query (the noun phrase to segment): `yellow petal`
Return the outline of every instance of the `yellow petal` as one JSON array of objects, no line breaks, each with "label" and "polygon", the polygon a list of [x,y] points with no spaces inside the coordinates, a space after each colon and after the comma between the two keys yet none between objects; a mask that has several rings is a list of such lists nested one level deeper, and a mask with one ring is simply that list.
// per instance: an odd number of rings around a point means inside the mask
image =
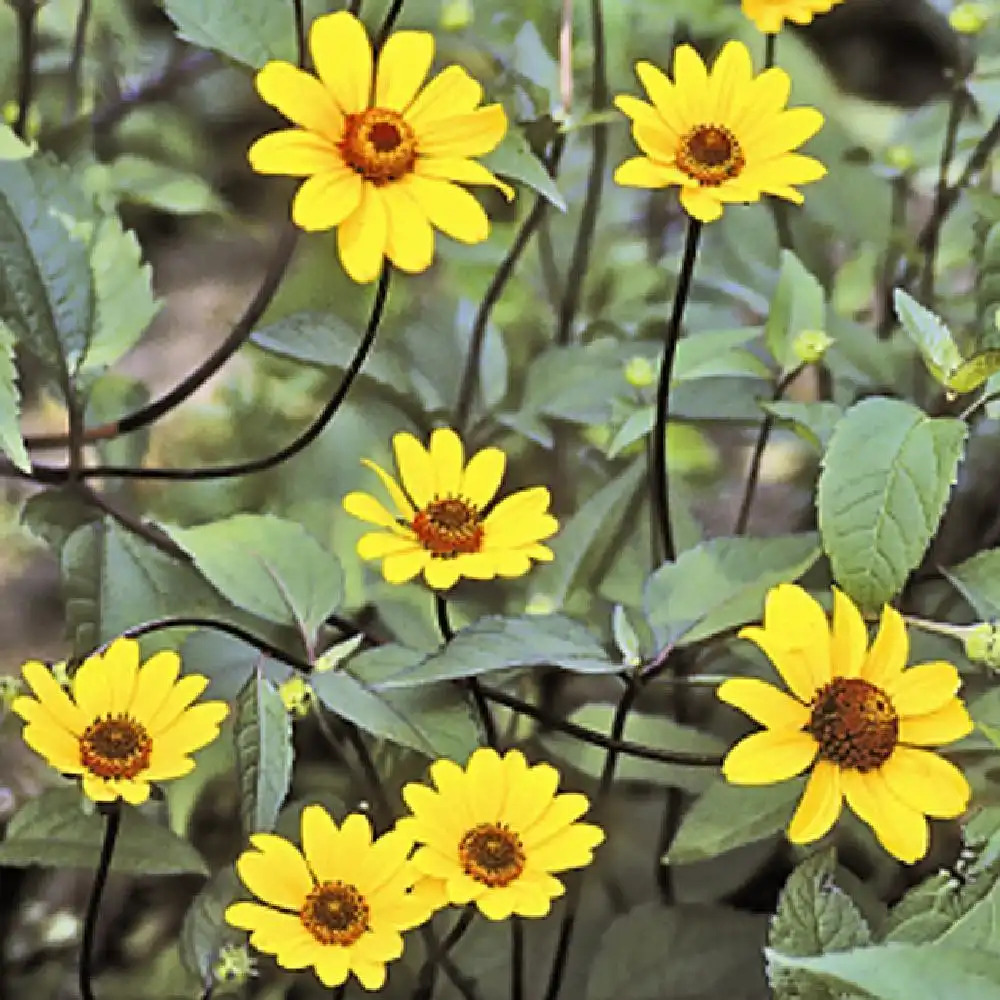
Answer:
[{"label": "yellow petal", "polygon": [[22,738],[27,745],[46,760],[54,768],[64,774],[81,774],[84,769],[80,761],[80,741],[65,728],[38,724],[29,724],[22,730]]},{"label": "yellow petal", "polygon": [[470,810],[477,822],[495,822],[500,820],[507,789],[506,783],[507,771],[498,753],[493,748],[478,748],[471,756],[466,767],[467,781],[466,786]]},{"label": "yellow petal", "polygon": [[881,768],[880,773],[893,794],[913,809],[935,818],[953,818],[966,811],[971,797],[971,789],[963,773],[953,764],[932,752],[899,746]]},{"label": "yellow petal", "polygon": [[429,455],[417,438],[406,432],[399,432],[393,436],[392,445],[395,459],[403,489],[416,507],[422,509],[434,498],[436,487],[436,475]]},{"label": "yellow petal", "polygon": [[907,659],[908,653],[908,641],[904,621],[898,612],[887,604],[883,608],[878,632],[861,670],[861,677],[877,687],[887,691],[896,683]]},{"label": "yellow petal", "polygon": [[929,832],[926,819],[919,811],[906,804],[892,793],[880,772],[863,773],[855,770],[844,770],[841,775],[842,788],[849,807],[872,828],[878,840],[889,853],[900,860],[912,864],[926,855],[929,844]]},{"label": "yellow petal", "polygon": [[144,775],[135,779],[122,779],[116,782],[117,790],[122,799],[131,805],[139,806],[148,800],[150,793],[150,786]]},{"label": "yellow petal", "polygon": [[621,186],[654,189],[681,183],[681,172],[675,168],[656,163],[644,156],[637,156],[625,161],[617,167],[614,173],[614,182]]},{"label": "yellow petal", "polygon": [[396,480],[375,463],[367,459],[362,459],[362,464],[376,473],[388,493],[398,512],[407,522],[412,521],[415,513],[413,506],[406,494],[400,487]]},{"label": "yellow petal", "polygon": [[386,968],[384,963],[366,962],[354,957],[352,952],[350,968],[363,988],[368,991],[379,991],[386,982]]},{"label": "yellow petal", "polygon": [[130,713],[135,720],[148,727],[148,723],[155,717],[164,704],[170,692],[176,683],[180,672],[181,660],[176,652],[166,650],[154,654],[140,669]]},{"label": "yellow petal", "polygon": [[286,62],[273,61],[266,64],[255,76],[255,86],[262,99],[295,124],[307,130],[323,136],[331,142],[339,142],[343,135],[344,125],[343,115],[332,96],[314,76]]},{"label": "yellow petal", "polygon": [[96,654],[87,658],[76,671],[72,680],[73,697],[87,721],[87,724],[113,711],[114,697],[110,675],[106,668],[101,654]]},{"label": "yellow petal", "polygon": [[254,834],[251,839],[254,849],[244,851],[237,860],[236,867],[240,879],[250,892],[267,903],[297,912],[314,886],[314,882],[303,856],[297,847],[284,838],[271,834]]},{"label": "yellow petal", "polygon": [[388,234],[388,219],[386,209],[380,193],[372,184],[364,183],[361,188],[361,199],[357,209],[340,224],[337,233],[338,254],[343,268],[350,278],[360,284],[370,283],[378,277],[383,264]]},{"label": "yellow petal", "polygon": [[559,774],[556,768],[544,763],[529,767],[520,751],[510,751],[505,755],[504,764],[507,775],[508,796],[504,806],[504,819],[513,831],[522,834],[536,822],[554,798],[559,782]]},{"label": "yellow petal", "polygon": [[417,575],[431,560],[430,553],[422,549],[386,555],[382,563],[382,571],[384,579],[390,584],[399,584],[407,582]]},{"label": "yellow petal", "polygon": [[317,882],[334,881],[341,877],[345,864],[340,856],[342,851],[342,840],[338,826],[328,812],[317,803],[305,807],[301,814],[301,831],[303,855]]},{"label": "yellow petal", "polygon": [[505,471],[506,457],[502,450],[492,447],[487,447],[474,454],[465,469],[458,491],[481,511],[492,501],[498,490]]},{"label": "yellow petal", "polygon": [[142,777],[149,782],[158,782],[175,779],[191,773],[195,766],[195,762],[192,758],[173,753],[169,755],[165,753],[158,753],[154,746],[149,765],[142,773]]},{"label": "yellow petal", "polygon": [[804,794],[793,816],[788,829],[788,839],[795,844],[810,843],[823,837],[835,823],[841,811],[842,795],[840,788],[840,769],[830,761],[818,760],[815,765],[807,782]]},{"label": "yellow petal", "polygon": [[400,31],[391,35],[386,41],[379,56],[375,84],[374,106],[403,112],[414,99],[430,68],[434,54],[434,38],[430,33],[419,31]]},{"label": "yellow petal", "polygon": [[447,590],[456,584],[461,575],[461,571],[456,559],[429,558],[423,565],[424,577],[426,582],[433,590]]},{"label": "yellow petal", "polygon": [[315,967],[317,976],[326,988],[333,988],[341,985],[346,980],[350,970],[350,950],[343,948],[334,947],[324,949],[319,955]]},{"label": "yellow petal", "polygon": [[140,660],[140,646],[137,640],[120,638],[110,644],[104,654],[104,665],[110,678],[113,695],[113,702],[110,710],[115,714],[127,712],[133,702]]},{"label": "yellow petal", "polygon": [[436,157],[459,158],[482,156],[492,151],[499,144],[507,130],[507,117],[501,104],[492,104],[468,113],[421,122],[418,143],[420,157]]},{"label": "yellow petal", "polygon": [[593,850],[605,839],[603,831],[595,825],[582,823],[574,823],[541,844],[531,848],[528,862],[533,868],[549,872],[560,872],[589,865],[593,858]]},{"label": "yellow petal", "polygon": [[806,706],[770,684],[755,678],[730,678],[722,683],[716,691],[719,699],[743,712],[761,725],[769,729],[782,729],[801,730],[808,721],[810,713]]},{"label": "yellow petal", "polygon": [[896,712],[902,717],[925,715],[943,708],[954,696],[961,685],[961,679],[955,666],[946,662],[939,661],[917,665],[902,671],[885,689],[890,696]]},{"label": "yellow petal", "polygon": [[660,69],[650,63],[643,61],[636,64],[636,73],[658,114],[676,135],[683,136],[696,122],[692,115],[692,102]]},{"label": "yellow petal", "polygon": [[423,176],[417,172],[409,175],[401,182],[415,199],[423,212],[434,226],[453,239],[468,244],[474,244],[485,240],[489,234],[489,219],[476,198],[467,191],[453,183]]},{"label": "yellow petal", "polygon": [[473,111],[483,98],[482,86],[461,67],[452,64],[433,78],[418,95],[404,116],[417,133],[418,143],[425,128],[438,121]]},{"label": "yellow petal", "polygon": [[560,835],[586,813],[590,805],[588,798],[580,793],[559,793],[548,805],[537,819],[522,834],[522,840],[526,849],[533,849],[542,845],[554,837]]},{"label": "yellow petal", "polygon": [[219,701],[209,701],[190,707],[176,720],[170,726],[155,733],[154,744],[170,752],[187,754],[202,748],[215,739],[219,733],[219,727],[228,714],[228,705]]},{"label": "yellow petal", "polygon": [[552,498],[546,487],[534,487],[516,492],[496,504],[484,521],[487,546],[491,548],[518,545],[541,540],[551,536],[558,528],[558,523],[546,512]]},{"label": "yellow petal", "polygon": [[434,233],[428,218],[410,192],[407,186],[398,184],[385,185],[380,192],[387,216],[387,231],[386,254],[391,262],[402,271],[413,274],[422,273],[432,264],[434,252]]},{"label": "yellow petal", "polygon": [[256,173],[301,177],[324,173],[339,168],[343,169],[343,160],[335,146],[330,140],[318,134],[300,129],[288,129],[267,134],[255,141],[250,147],[247,154],[250,165]]},{"label": "yellow petal", "polygon": [[309,42],[314,65],[323,84],[332,96],[343,113],[348,114],[360,112],[368,107],[373,73],[373,54],[365,27],[354,15],[341,11],[317,18],[312,25]]},{"label": "yellow petal", "polygon": [[429,456],[436,482],[435,493],[443,497],[459,495],[460,491],[464,466],[464,450],[461,438],[452,428],[437,428],[431,432],[429,447]]},{"label": "yellow petal", "polygon": [[81,786],[84,794],[94,802],[111,802],[117,800],[120,796],[118,789],[108,780],[87,772],[83,772]]},{"label": "yellow petal", "polygon": [[356,491],[346,495],[342,502],[345,511],[355,517],[366,522],[390,529],[395,530],[400,528],[396,517],[391,514],[377,499],[369,494],[360,491]]},{"label": "yellow petal", "polygon": [[520,894],[517,889],[515,884],[507,886],[491,888],[476,899],[476,904],[483,916],[492,921],[499,921],[508,919],[516,910]]},{"label": "yellow petal", "polygon": [[783,730],[774,731],[765,730],[750,735],[741,740],[729,751],[722,765],[722,773],[727,780],[735,784],[746,785],[762,785],[784,781],[801,773],[812,763],[818,751],[818,744],[806,733]]},{"label": "yellow petal", "polygon": [[[28,661],[22,668],[22,675],[29,688],[53,720],[78,737],[94,718],[91,716],[85,716],[78,705],[73,702],[45,665],[37,661]],[[12,710],[19,715],[23,714],[18,707],[31,700],[24,696],[15,700],[12,705]]]},{"label": "yellow petal", "polygon": [[717,221],[723,215],[723,207],[715,193],[718,189],[706,188],[696,188],[682,187],[679,197],[682,208],[693,218],[701,222],[706,223]]},{"label": "yellow petal", "polygon": [[514,189],[501,181],[488,169],[476,160],[458,157],[433,157],[431,158],[421,158],[416,161],[414,169],[417,174],[427,178],[454,181],[461,183],[495,187],[502,192],[509,202],[515,195]]},{"label": "yellow petal", "polygon": [[363,560],[370,560],[381,559],[387,556],[413,552],[422,551],[418,541],[414,538],[385,532],[371,532],[362,536],[357,542],[357,555]]},{"label": "yellow petal", "polygon": [[362,200],[364,186],[361,176],[338,165],[332,169],[328,166],[325,172],[316,174],[306,179],[299,188],[292,202],[291,215],[295,225],[307,232],[326,231],[339,225],[357,210]]},{"label": "yellow petal", "polygon": [[855,604],[839,588],[833,587],[833,610],[831,634],[831,660],[833,672],[836,676],[853,677],[858,675],[863,664],[867,646],[867,632],[864,620]]},{"label": "yellow petal", "polygon": [[208,684],[208,679],[200,675],[190,674],[181,678],[164,699],[158,711],[147,720],[146,727],[153,736],[169,728],[182,714],[203,692]]},{"label": "yellow petal", "polygon": [[708,87],[708,72],[706,66],[698,52],[690,45],[685,44],[678,47],[674,52],[673,77],[678,90],[684,90],[707,93]]},{"label": "yellow petal", "polygon": [[974,724],[967,710],[959,698],[954,698],[942,708],[926,715],[905,717],[900,719],[898,737],[901,743],[919,746],[931,746],[947,744],[966,736],[973,730]]},{"label": "yellow petal", "polygon": [[715,120],[723,122],[732,127],[732,123],[738,121],[753,75],[753,66],[749,50],[742,42],[730,41],[725,44],[713,63],[709,81],[708,99],[714,107],[716,116]]},{"label": "yellow petal", "polygon": [[532,568],[531,559],[524,550],[515,549],[513,550],[501,550],[490,553],[492,557],[496,575],[506,578],[517,578],[529,572]]},{"label": "yellow petal", "polygon": [[817,109],[806,107],[783,110],[773,122],[764,122],[772,126],[766,130],[762,127],[759,134],[746,138],[748,153],[751,149],[754,159],[765,159],[786,153],[797,148],[820,131],[824,123],[823,115]]},{"label": "yellow petal", "polygon": [[673,160],[679,146],[681,137],[658,110],[648,103],[628,95],[620,95],[614,99],[615,106],[633,122],[633,135],[636,129],[641,128],[644,135],[648,137],[652,148],[648,152],[660,160]]}]

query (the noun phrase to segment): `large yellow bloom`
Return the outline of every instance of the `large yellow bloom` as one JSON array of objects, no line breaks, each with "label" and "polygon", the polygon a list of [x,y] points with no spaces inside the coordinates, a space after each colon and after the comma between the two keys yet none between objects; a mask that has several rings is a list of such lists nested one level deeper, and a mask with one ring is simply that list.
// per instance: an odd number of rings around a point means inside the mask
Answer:
[{"label": "large yellow bloom", "polygon": [[780,68],[769,69],[755,77],[749,51],[741,42],[728,42],[709,71],[694,48],[682,44],[674,54],[674,81],[648,62],[637,63],[636,70],[652,104],[624,94],[615,98],[615,105],[631,119],[633,136],[643,155],[622,162],[614,174],[617,184],[643,188],[680,187],[680,202],[689,215],[705,223],[720,218],[725,203],[758,201],[763,194],[775,195],[801,205],[803,198],[795,186],[820,179],[827,171],[816,159],[792,152],[820,129],[824,118],[815,108],[785,108],[790,92],[790,77]]},{"label": "large yellow bloom", "polygon": [[768,784],[788,779],[814,766],[787,835],[795,843],[812,842],[827,833],[838,817],[843,799],[873,830],[886,851],[910,864],[927,854],[929,836],[926,816],[951,819],[967,808],[971,792],[962,771],[934,753],[921,748],[949,743],[971,732],[972,722],[957,693],[961,682],[955,666],[945,662],[923,663],[904,670],[909,643],[901,615],[885,605],[877,635],[869,649],[864,621],[855,605],[835,588],[832,628],[821,606],[802,588],[785,584],[771,590],[766,602],[763,627],[745,627],[739,635],[756,643],[769,658],[791,691],[791,696],[758,679],[736,678],[723,682],[717,695],[766,728],[736,743],[723,762],[723,773],[730,782],[747,785]]},{"label": "large yellow bloom", "polygon": [[91,656],[79,667],[72,679],[72,697],[61,687],[49,668],[39,662],[27,662],[21,671],[34,696],[18,697],[11,709],[27,723],[22,735],[26,743],[62,773],[82,776],[82,791],[95,802],[122,800],[138,805],[149,797],[151,783],[183,776],[195,767],[189,755],[214,740],[229,707],[218,701],[192,705],[209,683],[202,675],[187,675],[179,679],[180,659],[173,651],[158,652],[141,666],[138,641],[122,638],[112,642],[104,653]]},{"label": "large yellow bloom", "polygon": [[352,972],[366,990],[380,990],[386,979],[386,964],[403,955],[402,932],[426,922],[434,908],[427,893],[410,891],[420,873],[406,860],[413,841],[400,832],[390,832],[373,841],[370,821],[361,814],[350,814],[339,827],[321,805],[308,805],[301,814],[302,850],[278,835],[259,833],[251,836],[252,849],[240,854],[236,867],[241,881],[261,902],[237,902],[226,908],[225,919],[233,926],[251,932],[250,944],[263,953],[274,955],[283,969],[313,968],[325,987],[340,986]]},{"label": "large yellow bloom", "polygon": [[779,33],[785,20],[801,25],[810,23],[814,15],[828,12],[844,0],[742,0],[742,11],[762,33]]},{"label": "large yellow bloom", "polygon": [[372,47],[363,24],[351,13],[337,12],[315,19],[308,38],[317,77],[283,61],[270,61],[255,78],[259,95],[297,126],[263,136],[252,145],[247,156],[255,171],[305,178],[292,203],[292,221],[307,232],[338,228],[338,251],[345,270],[357,282],[371,282],[379,273],[384,256],[403,272],[423,272],[433,260],[433,226],[460,242],[474,244],[487,238],[490,223],[476,198],[452,182],[498,186],[509,199],[514,193],[474,158],[492,151],[508,128],[505,113],[499,103],[482,107],[483,87],[458,65],[449,66],[421,89],[434,55],[434,38],[426,32],[400,31],[388,38],[375,65]]},{"label": "large yellow bloom", "polygon": [[392,441],[401,484],[369,459],[363,463],[379,476],[397,511],[392,514],[378,499],[364,492],[351,492],[343,500],[344,509],[350,514],[384,529],[362,535],[356,548],[361,559],[381,559],[384,578],[391,583],[404,583],[422,571],[427,584],[436,589],[450,589],[462,576],[481,580],[524,575],[530,568],[533,560],[550,561],[554,554],[541,542],[555,533],[559,524],[548,511],[550,493],[544,486],[522,490],[502,500],[485,513],[497,493],[505,469],[505,454],[492,446],[479,451],[465,465],[462,441],[452,429],[440,428],[432,432],[428,451],[411,433],[397,433]]},{"label": "large yellow bloom", "polygon": [[576,793],[555,794],[560,775],[548,763],[528,767],[523,754],[513,749],[502,757],[493,749],[479,749],[473,753],[465,769],[450,760],[438,760],[429,770],[437,791],[416,782],[404,786],[403,798],[414,815],[400,819],[396,827],[421,844],[412,861],[425,877],[418,887],[438,896],[441,903],[466,904],[472,901],[488,919],[501,920],[515,914],[527,917],[543,917],[549,912],[552,900],[565,892],[562,882],[552,874],[590,864],[594,848],[605,839],[598,826],[576,822],[590,806],[587,797]]}]

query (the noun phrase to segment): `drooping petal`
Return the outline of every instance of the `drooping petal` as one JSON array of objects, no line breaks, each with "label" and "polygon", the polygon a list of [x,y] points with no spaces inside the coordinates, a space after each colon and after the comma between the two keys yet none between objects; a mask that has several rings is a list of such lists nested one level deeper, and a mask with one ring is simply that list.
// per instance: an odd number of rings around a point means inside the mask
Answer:
[{"label": "drooping petal", "polygon": [[397,183],[384,186],[380,192],[387,214],[387,232],[386,255],[395,266],[406,273],[415,274],[424,272],[432,264],[434,252],[434,232],[427,217],[411,194],[406,186]]},{"label": "drooping petal", "polygon": [[804,794],[793,816],[788,829],[788,839],[795,844],[810,843],[823,837],[835,823],[841,811],[842,795],[840,784],[840,768],[831,762],[819,759],[815,765],[807,782]]},{"label": "drooping petal", "polygon": [[364,189],[362,178],[357,174],[340,166],[307,178],[302,184],[293,199],[291,213],[293,222],[300,228],[308,232],[326,231],[337,226],[358,210],[362,200]]},{"label": "drooping petal", "polygon": [[338,12],[316,18],[310,31],[310,51],[319,77],[344,114],[356,113],[368,108],[373,72],[373,54],[365,27],[354,15],[346,12]]},{"label": "drooping petal", "polygon": [[382,563],[382,572],[386,581],[393,584],[399,584],[407,582],[420,573],[423,568],[430,562],[431,556],[428,551],[421,549],[396,553],[385,556]]},{"label": "drooping petal", "polygon": [[435,157],[418,159],[414,166],[415,173],[426,178],[453,181],[460,183],[494,187],[501,191],[508,201],[513,200],[515,193],[514,189],[497,178],[489,169],[475,159],[456,157]]},{"label": "drooping petal", "polygon": [[683,187],[680,192],[680,202],[685,211],[695,219],[703,223],[708,223],[719,220],[723,213],[723,207],[715,193],[717,189],[699,187],[695,188]]},{"label": "drooping petal", "polygon": [[380,273],[384,259],[388,235],[388,216],[381,194],[373,185],[365,183],[361,187],[361,199],[357,209],[340,224],[337,230],[337,246],[341,263],[350,278],[360,284],[366,284],[375,280]]},{"label": "drooping petal", "polygon": [[765,730],[749,735],[740,741],[729,751],[722,765],[722,772],[726,779],[734,784],[751,785],[770,784],[786,780],[801,773],[813,762],[818,751],[818,745],[812,737],[803,732],[783,730]]},{"label": "drooping petal", "polygon": [[882,846],[892,855],[902,861],[912,864],[926,855],[929,844],[929,828],[923,814],[905,803],[894,794],[879,771],[864,773],[851,769],[842,772],[841,779],[843,791],[849,806],[861,819],[871,827]]},{"label": "drooping petal", "polygon": [[392,34],[386,41],[379,55],[375,83],[374,106],[403,112],[414,99],[430,68],[434,54],[434,38],[430,33],[421,31],[400,31]]},{"label": "drooping petal", "polygon": [[974,725],[969,713],[960,699],[954,698],[941,709],[926,715],[905,717],[899,720],[898,742],[918,746],[934,746],[947,744],[966,736],[973,731]]},{"label": "drooping petal", "polygon": [[447,590],[456,584],[461,575],[457,560],[450,559],[430,558],[423,566],[425,582],[434,590]]},{"label": "drooping petal", "polygon": [[955,666],[946,662],[939,661],[916,665],[906,669],[894,677],[892,683],[884,689],[890,696],[896,712],[902,717],[926,715],[942,708],[953,698],[961,685],[961,679]]},{"label": "drooping petal", "polygon": [[484,210],[474,196],[454,183],[425,176],[420,173],[412,173],[400,182],[412,195],[432,225],[453,239],[468,244],[480,243],[489,236],[489,220]]},{"label": "drooping petal", "polygon": [[412,521],[415,513],[413,506],[406,494],[400,487],[396,480],[375,463],[367,459],[362,459],[362,464],[376,473],[389,495],[397,510],[398,514],[408,521]]},{"label": "drooping petal", "polygon": [[755,678],[730,678],[723,682],[716,691],[718,698],[743,712],[761,725],[769,729],[782,729],[801,730],[809,720],[809,708],[772,685]]},{"label": "drooping petal", "polygon": [[284,61],[273,61],[266,64],[257,74],[254,81],[257,90],[262,99],[295,124],[308,131],[324,137],[335,144],[342,138],[344,126],[343,114],[330,93],[314,76]]},{"label": "drooping petal", "polygon": [[966,811],[971,797],[971,789],[963,773],[953,764],[934,753],[899,745],[879,771],[890,790],[907,805],[929,816],[940,818],[953,818]]}]

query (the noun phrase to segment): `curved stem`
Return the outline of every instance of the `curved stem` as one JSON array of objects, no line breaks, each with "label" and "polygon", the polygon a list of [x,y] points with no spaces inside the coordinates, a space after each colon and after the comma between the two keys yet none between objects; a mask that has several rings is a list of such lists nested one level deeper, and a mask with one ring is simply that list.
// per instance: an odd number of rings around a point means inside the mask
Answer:
[{"label": "curved stem", "polygon": [[669,416],[669,398],[673,364],[680,335],[684,310],[689,296],[702,226],[698,220],[689,218],[682,261],[675,291],[672,310],[666,333],[656,398],[656,415],[653,433],[651,472],[651,501],[659,531],[663,559],[670,561],[676,557],[670,515],[669,487],[666,455],[666,439]]},{"label": "curved stem", "polygon": [[[568,892],[555,952],[543,1000],[556,1000],[560,991],[576,923],[578,909],[584,881],[585,870],[575,877]],[[630,678],[616,708],[611,728],[611,738],[616,741],[621,739],[629,713],[640,690],[640,685]],[[594,804],[594,812],[598,817],[603,813],[613,781],[619,755],[617,748],[607,751]]]},{"label": "curved stem", "polygon": [[39,6],[35,0],[19,0],[14,5],[17,21],[18,56],[17,97],[17,116],[12,127],[16,135],[22,140],[26,138],[28,119],[33,96],[36,47],[37,39],[36,28]]},{"label": "curved stem", "polygon": [[[472,324],[469,346],[459,387],[455,411],[454,426],[460,433],[468,424],[476,392],[489,319],[515,269],[516,265],[545,216],[550,202],[542,195],[538,194],[532,207],[517,233],[506,255],[494,274],[479,305]],[[555,176],[565,143],[565,136],[561,134],[555,138],[548,160],[547,167],[550,176]]]},{"label": "curved stem", "polygon": [[84,470],[84,477],[174,480],[179,481],[196,481],[237,477],[267,470],[283,463],[302,451],[317,438],[336,414],[361,370],[373,345],[383,315],[388,293],[390,272],[387,265],[382,271],[376,291],[372,312],[364,335],[335,392],[311,425],[293,442],[271,455],[241,463],[205,468],[163,468],[96,466]]},{"label": "curved stem", "polygon": [[78,115],[80,100],[82,68],[86,45],[86,36],[92,9],[92,0],[81,0],[75,28],[68,74],[66,105],[64,115],[65,122],[71,120]]},{"label": "curved stem", "polygon": [[475,904],[468,904],[458,918],[451,930],[441,942],[429,947],[427,956],[418,973],[417,981],[412,1000],[430,1000],[433,993],[437,967],[462,938],[471,925],[475,915]]},{"label": "curved stem", "polygon": [[79,987],[83,1000],[94,1000],[91,982],[92,974],[93,953],[100,906],[119,832],[122,814],[120,800],[107,804],[102,804],[99,808],[106,821],[104,837],[84,921],[79,964]]},{"label": "curved stem", "polygon": [[402,11],[405,0],[393,0],[391,5],[384,19],[378,34],[373,45],[375,51],[377,54],[384,45],[396,22]]}]

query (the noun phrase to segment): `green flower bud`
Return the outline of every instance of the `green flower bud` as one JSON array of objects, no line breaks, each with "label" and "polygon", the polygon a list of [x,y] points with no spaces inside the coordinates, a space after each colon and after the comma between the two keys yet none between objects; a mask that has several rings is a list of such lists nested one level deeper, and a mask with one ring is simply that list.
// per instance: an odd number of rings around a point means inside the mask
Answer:
[{"label": "green flower bud", "polygon": [[443,30],[456,31],[466,28],[473,21],[473,10],[471,0],[443,0],[440,19],[440,26]]},{"label": "green flower bud", "polygon": [[990,9],[987,4],[980,2],[964,2],[958,4],[949,15],[949,23],[955,31],[964,34],[979,34],[987,24],[990,18]]},{"label": "green flower bud", "polygon": [[243,985],[250,978],[257,975],[256,962],[244,945],[226,944],[219,951],[217,959],[212,970],[215,981],[219,984]]},{"label": "green flower bud", "polygon": [[912,149],[906,145],[898,144],[890,147],[886,150],[885,158],[888,165],[901,172],[904,172],[912,169],[915,163],[915,159]]},{"label": "green flower bud", "polygon": [[552,614],[558,609],[555,600],[548,594],[540,593],[532,596],[527,603],[525,609],[525,613],[531,615],[543,616]]},{"label": "green flower bud", "polygon": [[629,384],[637,388],[647,388],[656,381],[656,369],[650,360],[641,356],[634,356],[625,364],[625,377]]},{"label": "green flower bud", "polygon": [[967,631],[963,638],[965,654],[970,661],[982,663],[994,669],[1000,669],[1000,626],[996,623],[984,622],[978,624]]},{"label": "green flower bud", "polygon": [[301,718],[307,715],[315,698],[315,694],[308,682],[298,675],[294,675],[279,686],[278,692],[286,709],[292,716]]},{"label": "green flower bud", "polygon": [[26,686],[20,677],[12,675],[4,675],[0,677],[0,708],[6,711],[10,709],[11,705],[16,698],[26,693]]},{"label": "green flower bud", "polygon": [[803,364],[814,364],[820,361],[828,349],[834,342],[825,332],[818,330],[803,330],[795,338],[792,344],[793,353],[797,360]]}]

